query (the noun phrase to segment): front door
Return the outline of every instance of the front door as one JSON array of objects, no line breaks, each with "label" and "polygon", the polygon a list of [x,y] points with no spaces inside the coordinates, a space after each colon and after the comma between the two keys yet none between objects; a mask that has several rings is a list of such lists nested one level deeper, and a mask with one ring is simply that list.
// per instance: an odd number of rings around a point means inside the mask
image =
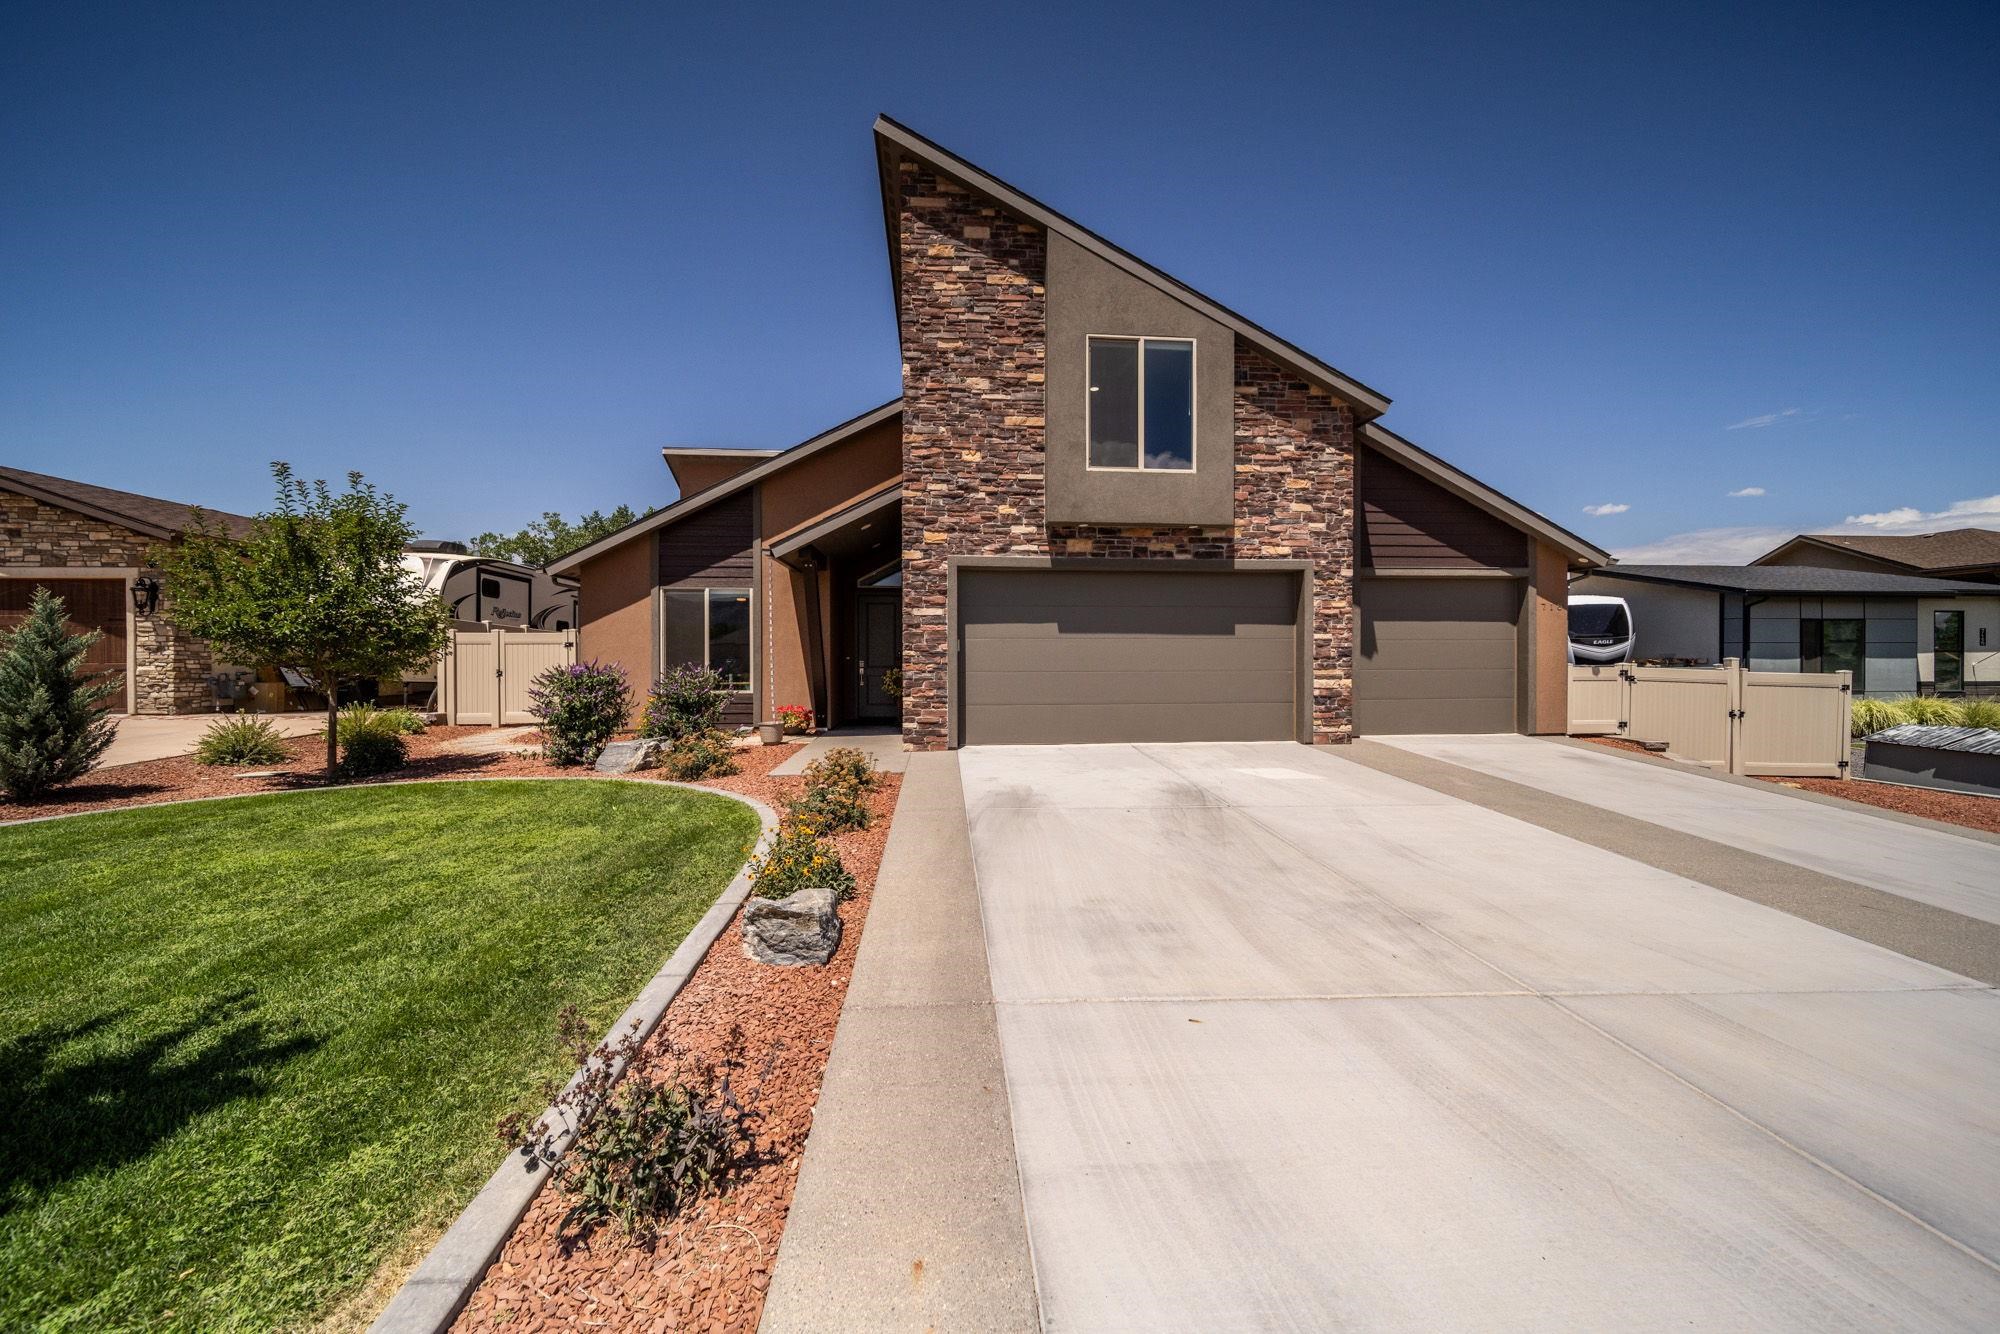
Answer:
[{"label": "front door", "polygon": [[856,643],[858,648],[857,719],[867,721],[892,721],[900,719],[900,599],[899,591],[862,591],[856,594]]}]

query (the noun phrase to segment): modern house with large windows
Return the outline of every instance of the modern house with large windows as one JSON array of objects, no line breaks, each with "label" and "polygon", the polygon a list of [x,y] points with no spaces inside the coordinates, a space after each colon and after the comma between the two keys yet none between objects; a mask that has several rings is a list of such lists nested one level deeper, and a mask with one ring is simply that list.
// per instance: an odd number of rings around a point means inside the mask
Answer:
[{"label": "modern house with large windows", "polygon": [[623,665],[636,686],[673,663],[704,662],[739,683],[732,721],[767,720],[779,706],[808,705],[823,723],[898,723],[909,746],[1149,740],[1341,740],[1368,732],[1563,732],[1567,721],[1566,580],[1610,556],[1381,425],[1388,398],[886,117],[875,124],[878,176],[903,366],[903,395],[785,450],[665,449],[680,495],[674,503],[549,566],[580,579],[580,652]]}]

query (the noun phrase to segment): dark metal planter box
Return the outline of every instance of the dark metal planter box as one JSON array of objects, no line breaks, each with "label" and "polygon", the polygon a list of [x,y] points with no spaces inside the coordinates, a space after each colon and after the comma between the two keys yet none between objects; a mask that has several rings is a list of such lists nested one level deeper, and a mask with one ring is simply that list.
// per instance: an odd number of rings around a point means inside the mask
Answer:
[{"label": "dark metal planter box", "polygon": [[2000,733],[1990,729],[1940,726],[1906,725],[1871,735],[1866,741],[1865,772],[1868,779],[2000,798]]}]

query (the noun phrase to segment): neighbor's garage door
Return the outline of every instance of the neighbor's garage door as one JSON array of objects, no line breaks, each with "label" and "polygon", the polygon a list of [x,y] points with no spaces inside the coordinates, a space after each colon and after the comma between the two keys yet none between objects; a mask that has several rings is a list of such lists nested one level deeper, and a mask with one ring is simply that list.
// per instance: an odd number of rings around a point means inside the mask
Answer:
[{"label": "neighbor's garage door", "polygon": [[1248,740],[1294,740],[1297,734],[1297,576],[1283,573],[962,570],[957,574],[961,742],[971,744]]},{"label": "neighbor's garage door", "polygon": [[1430,733],[1508,733],[1516,731],[1517,620],[1522,596],[1521,582],[1513,579],[1365,577],[1357,580],[1358,638],[1354,658],[1354,725],[1358,735]]},{"label": "neighbor's garage door", "polygon": [[104,636],[86,652],[85,669],[92,672],[112,671],[123,674],[127,667],[127,616],[128,596],[123,579],[51,579],[0,577],[0,630],[11,631],[25,619],[36,586],[45,586],[64,602],[71,633],[97,630]]}]

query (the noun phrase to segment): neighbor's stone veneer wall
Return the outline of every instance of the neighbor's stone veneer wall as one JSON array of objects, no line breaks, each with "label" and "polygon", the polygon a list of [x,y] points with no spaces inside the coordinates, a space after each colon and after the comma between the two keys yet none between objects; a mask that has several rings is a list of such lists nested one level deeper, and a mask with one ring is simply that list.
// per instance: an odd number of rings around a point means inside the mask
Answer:
[{"label": "neighbor's stone veneer wall", "polygon": [[[93,570],[129,568],[147,572],[146,555],[154,540],[114,523],[45,504],[31,497],[0,491],[0,569],[36,567],[72,569],[77,577],[90,577]],[[151,615],[130,619],[136,667],[133,684],[134,709],[140,713],[180,713],[204,711],[212,705],[207,679],[214,661],[208,646],[171,624],[169,590]]]},{"label": "neighbor's stone veneer wall", "polygon": [[1308,559],[1314,562],[1312,726],[1316,742],[1351,738],[1353,419],[1347,407],[1247,349],[1235,356],[1235,523],[1233,528],[1047,526],[1044,515],[1046,300],[1046,238],[1040,228],[907,159],[901,163],[900,244],[904,398],[904,737],[914,749],[940,749],[947,741],[947,559],[954,555],[1027,555],[1083,558]]}]

